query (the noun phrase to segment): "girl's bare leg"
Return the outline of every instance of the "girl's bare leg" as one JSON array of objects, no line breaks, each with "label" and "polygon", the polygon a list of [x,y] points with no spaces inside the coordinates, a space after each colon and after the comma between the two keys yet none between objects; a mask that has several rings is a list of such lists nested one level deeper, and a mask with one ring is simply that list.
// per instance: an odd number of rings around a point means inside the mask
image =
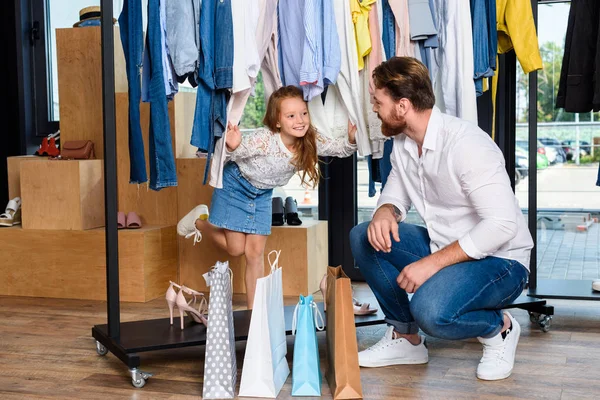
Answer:
[{"label": "girl's bare leg", "polygon": [[256,280],[264,276],[264,255],[266,243],[268,236],[247,234],[245,244],[246,269],[245,276],[247,303],[248,309],[251,309],[253,306],[256,288]]},{"label": "girl's bare leg", "polygon": [[206,220],[197,219],[195,223],[197,229],[198,229],[203,233],[203,237],[209,237],[220,249],[227,251],[230,256],[240,256],[244,254],[246,243],[246,233],[232,231],[212,225]]}]

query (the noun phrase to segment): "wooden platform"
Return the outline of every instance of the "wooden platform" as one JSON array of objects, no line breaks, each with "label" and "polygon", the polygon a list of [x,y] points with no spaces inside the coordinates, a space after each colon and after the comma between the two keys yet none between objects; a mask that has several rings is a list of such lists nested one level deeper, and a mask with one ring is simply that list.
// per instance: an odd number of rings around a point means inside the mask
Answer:
[{"label": "wooden platform", "polygon": [[[106,281],[105,236],[104,229],[96,229],[85,231],[70,231],[26,230],[17,226],[10,228],[0,228],[0,241],[3,253],[0,265],[0,295],[100,300],[106,300]],[[122,301],[143,302],[157,298],[165,293],[169,280],[177,280],[177,247],[175,226],[148,226],[138,230],[119,230],[120,297]]]},{"label": "wooden platform", "polygon": [[[112,355],[101,357],[96,354],[94,339],[89,335],[92,325],[106,323],[106,304],[101,301],[0,297],[0,397],[4,400],[40,399],[85,400],[130,399],[134,398],[197,400],[202,394],[204,347],[198,346],[143,354],[141,369],[155,374],[142,390],[133,388],[129,374],[122,362]],[[448,341],[427,337],[429,349],[429,363],[425,365],[411,365],[361,369],[361,380],[365,400],[414,399],[526,399],[539,398],[555,400],[566,399],[595,399],[600,390],[600,310],[596,302],[552,301],[556,309],[551,331],[545,334],[529,322],[527,313],[521,310],[512,311],[522,328],[514,371],[511,377],[502,381],[486,382],[476,379],[475,371],[481,355],[481,346],[476,340]],[[124,321],[165,318],[169,313],[162,298],[143,304],[121,303],[121,314]],[[385,325],[356,328],[360,351],[377,342],[382,336]],[[327,370],[325,333],[317,333],[322,373]],[[238,373],[242,370],[245,346],[243,341],[236,346]],[[291,399],[291,376],[286,382],[278,398],[282,400]],[[293,337],[288,336],[287,360],[292,368]],[[366,301],[371,301],[363,284],[359,284],[356,291]],[[322,384],[322,399],[332,399],[326,380]],[[234,303],[237,310],[245,301],[244,296],[237,296]],[[286,297],[285,305],[293,305],[297,299]]]}]

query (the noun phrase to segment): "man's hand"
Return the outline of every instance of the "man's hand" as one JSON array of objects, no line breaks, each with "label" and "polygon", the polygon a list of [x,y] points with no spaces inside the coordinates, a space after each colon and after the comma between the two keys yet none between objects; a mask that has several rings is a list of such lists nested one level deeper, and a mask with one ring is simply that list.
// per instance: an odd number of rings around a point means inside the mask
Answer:
[{"label": "man's hand", "polygon": [[400,288],[404,289],[408,293],[413,293],[430,278],[441,269],[441,268],[432,261],[431,256],[428,256],[410,264],[405,267],[404,268],[397,278],[397,282]]},{"label": "man's hand", "polygon": [[368,240],[375,250],[379,251],[390,252],[392,244],[390,237],[391,234],[396,242],[400,242],[398,227],[398,218],[394,210],[394,206],[390,204],[385,204],[377,210],[368,228]]},{"label": "man's hand", "polygon": [[233,152],[240,144],[242,140],[242,136],[238,126],[236,124],[235,126],[230,123],[228,123],[226,138],[226,145],[228,151]]}]

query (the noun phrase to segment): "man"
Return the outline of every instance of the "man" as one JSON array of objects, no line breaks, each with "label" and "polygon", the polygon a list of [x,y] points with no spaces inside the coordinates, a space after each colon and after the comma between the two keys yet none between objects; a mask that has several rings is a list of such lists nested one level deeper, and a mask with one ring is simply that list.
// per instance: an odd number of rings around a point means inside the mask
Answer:
[{"label": "man", "polygon": [[[501,151],[487,134],[473,124],[442,113],[434,106],[435,100],[427,68],[413,57],[395,57],[376,68],[373,75],[375,85],[374,110],[381,120],[383,133],[393,138],[392,169],[371,221],[356,226],[351,232],[351,249],[361,271],[383,309],[389,326],[383,338],[375,345],[359,353],[359,364],[365,368],[400,364],[419,364],[428,362],[428,352],[423,338],[418,335],[419,329],[432,336],[452,341],[476,337],[483,345],[483,356],[477,368],[477,377],[486,380],[505,379],[511,374],[520,331],[518,322],[502,309],[520,295],[527,280],[530,254],[533,242],[516,199],[512,191]],[[412,204],[424,221],[426,228],[403,223]],[[414,293],[410,301],[408,293]]]}]

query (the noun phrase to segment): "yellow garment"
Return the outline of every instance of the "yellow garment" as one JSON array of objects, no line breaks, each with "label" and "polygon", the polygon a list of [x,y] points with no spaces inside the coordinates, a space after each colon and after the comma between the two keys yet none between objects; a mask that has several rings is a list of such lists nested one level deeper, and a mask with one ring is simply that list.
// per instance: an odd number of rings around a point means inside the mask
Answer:
[{"label": "yellow garment", "polygon": [[351,0],[351,10],[353,23],[354,25],[358,56],[358,67],[359,71],[364,69],[364,58],[371,52],[372,46],[370,35],[369,22],[369,12],[371,9],[371,5],[377,1],[375,0]]},{"label": "yellow garment", "polygon": [[[498,46],[498,54],[506,53],[513,49],[525,74],[544,68],[540,53],[535,25],[530,1],[522,0],[496,0],[497,16]],[[499,70],[498,56],[496,63],[497,67],[494,75],[492,78],[492,98],[493,106],[492,139],[495,139],[496,99]]]},{"label": "yellow garment", "polygon": [[515,52],[524,72],[527,73],[544,68],[543,67],[532,10],[530,1],[524,0],[496,0],[497,16],[498,46],[498,54],[506,53],[514,48]]}]

